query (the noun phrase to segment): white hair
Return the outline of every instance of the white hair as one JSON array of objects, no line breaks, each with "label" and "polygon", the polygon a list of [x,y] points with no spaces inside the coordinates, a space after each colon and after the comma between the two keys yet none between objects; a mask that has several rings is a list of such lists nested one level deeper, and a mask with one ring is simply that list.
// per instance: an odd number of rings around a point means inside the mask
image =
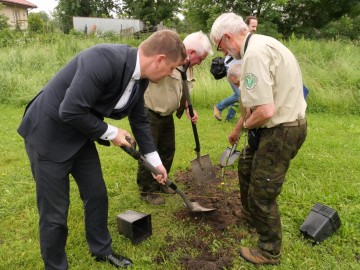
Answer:
[{"label": "white hair", "polygon": [[220,40],[222,36],[226,33],[237,34],[249,29],[247,25],[244,21],[242,17],[234,13],[223,13],[215,20],[212,26],[211,30],[210,37],[213,42],[216,41]]},{"label": "white hair", "polygon": [[241,73],[241,63],[237,63],[232,65],[228,68],[227,73],[227,77],[229,78],[231,76],[235,77],[236,79],[240,79]]},{"label": "white hair", "polygon": [[186,50],[192,49],[195,50],[198,55],[202,55],[206,53],[210,55],[214,55],[213,54],[212,46],[209,39],[202,31],[198,31],[190,34],[183,40]]}]

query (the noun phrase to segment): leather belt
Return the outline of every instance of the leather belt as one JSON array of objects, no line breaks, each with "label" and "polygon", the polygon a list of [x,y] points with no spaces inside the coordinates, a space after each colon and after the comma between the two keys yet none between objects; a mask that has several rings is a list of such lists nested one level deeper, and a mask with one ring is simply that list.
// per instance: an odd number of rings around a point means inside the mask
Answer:
[{"label": "leather belt", "polygon": [[153,114],[157,116],[158,117],[167,117],[172,116],[172,114],[168,115],[161,115],[160,113],[146,107],[145,106],[145,110],[148,111]]},{"label": "leather belt", "polygon": [[288,122],[280,124],[279,126],[288,127],[293,127],[300,126],[306,124],[307,120],[306,122],[306,118],[302,118],[304,119],[299,119],[292,122]]}]

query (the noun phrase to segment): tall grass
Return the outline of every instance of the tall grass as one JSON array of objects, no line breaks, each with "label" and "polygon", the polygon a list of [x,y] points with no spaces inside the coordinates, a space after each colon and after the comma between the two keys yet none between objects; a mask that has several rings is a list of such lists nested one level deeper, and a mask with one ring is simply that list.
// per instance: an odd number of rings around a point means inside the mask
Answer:
[{"label": "tall grass", "polygon": [[[360,47],[350,43],[343,43],[339,41],[318,41],[293,38],[284,43],[295,55],[302,69],[304,84],[311,90],[308,99],[308,112],[324,112],[340,114],[346,113],[355,114],[360,114]],[[215,81],[209,74],[209,70],[211,58],[207,58],[199,68],[196,68],[196,90],[193,94],[193,98],[199,100],[200,106],[210,107],[214,105],[223,98],[232,93],[232,91],[225,79]]]},{"label": "tall grass", "polygon": [[[314,112],[345,113],[356,114],[360,113],[360,78],[359,74],[360,66],[360,47],[354,43],[337,41],[318,41],[292,38],[284,43],[291,49],[299,61],[303,74],[304,83],[310,90],[308,112]],[[45,36],[28,37],[26,42],[19,42],[19,46],[14,45],[1,48],[0,53],[0,102],[23,105],[70,59],[78,52],[95,44],[104,42],[117,43],[125,43],[135,47],[142,41],[139,39],[131,39],[125,40],[116,36],[94,37],[88,37],[81,35],[68,35],[54,34],[49,37]],[[231,89],[225,79],[217,81],[213,79],[209,71],[211,59],[209,56],[200,67],[196,67],[196,90],[193,94],[194,101],[199,100],[198,106],[210,108],[221,99],[231,94]]]},{"label": "tall grass", "polygon": [[[11,46],[6,46],[0,49],[0,103],[7,103],[21,105],[26,104],[56,72],[74,56],[79,52],[98,43],[120,42],[122,38],[112,36],[100,38],[95,36],[89,37],[82,35],[72,35],[55,34],[47,36],[39,36],[21,37],[18,42],[12,41]],[[137,39],[129,39],[126,43],[132,46],[136,46],[142,41]]]}]

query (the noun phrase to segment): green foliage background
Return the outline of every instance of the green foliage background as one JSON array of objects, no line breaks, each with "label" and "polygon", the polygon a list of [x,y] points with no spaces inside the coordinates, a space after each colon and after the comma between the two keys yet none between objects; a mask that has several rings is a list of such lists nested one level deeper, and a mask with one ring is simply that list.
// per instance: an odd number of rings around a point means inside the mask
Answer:
[{"label": "green foliage background", "polygon": [[4,7],[4,6],[1,2],[0,4],[0,30],[7,29],[8,27],[8,17],[1,13],[1,12]]},{"label": "green foliage background", "polygon": [[[75,0],[59,0],[57,6],[50,17],[43,16],[43,12],[39,12],[47,26],[46,30],[51,32],[55,29],[68,34],[73,28],[72,16],[88,17],[134,19],[142,20],[145,26],[143,31],[153,30],[161,23],[166,27],[174,28],[179,32],[194,32],[200,29],[206,32],[210,31],[211,25],[218,16],[225,12],[233,12],[242,16],[255,15],[259,21],[258,31],[263,34],[287,39],[294,34],[299,38],[303,37],[317,39],[321,38],[328,39],[341,39],[360,40],[360,2],[356,0],[343,0],[339,1],[331,0],[266,0],[262,1],[254,0],[236,0],[232,1],[220,0],[199,0],[195,1],[187,0],[178,1],[174,0],[144,0],[140,1],[134,0],[93,0],[89,1]],[[31,31],[39,29],[39,21],[32,18],[29,22]]]}]

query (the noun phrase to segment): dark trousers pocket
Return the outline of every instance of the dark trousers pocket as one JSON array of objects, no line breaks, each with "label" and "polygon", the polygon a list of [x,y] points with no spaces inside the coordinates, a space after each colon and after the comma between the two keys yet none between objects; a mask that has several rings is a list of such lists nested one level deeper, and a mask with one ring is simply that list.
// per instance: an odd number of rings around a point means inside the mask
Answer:
[{"label": "dark trousers pocket", "polygon": [[248,143],[252,151],[256,151],[258,149],[260,140],[260,131],[257,129],[251,129],[253,130],[248,130]]}]

